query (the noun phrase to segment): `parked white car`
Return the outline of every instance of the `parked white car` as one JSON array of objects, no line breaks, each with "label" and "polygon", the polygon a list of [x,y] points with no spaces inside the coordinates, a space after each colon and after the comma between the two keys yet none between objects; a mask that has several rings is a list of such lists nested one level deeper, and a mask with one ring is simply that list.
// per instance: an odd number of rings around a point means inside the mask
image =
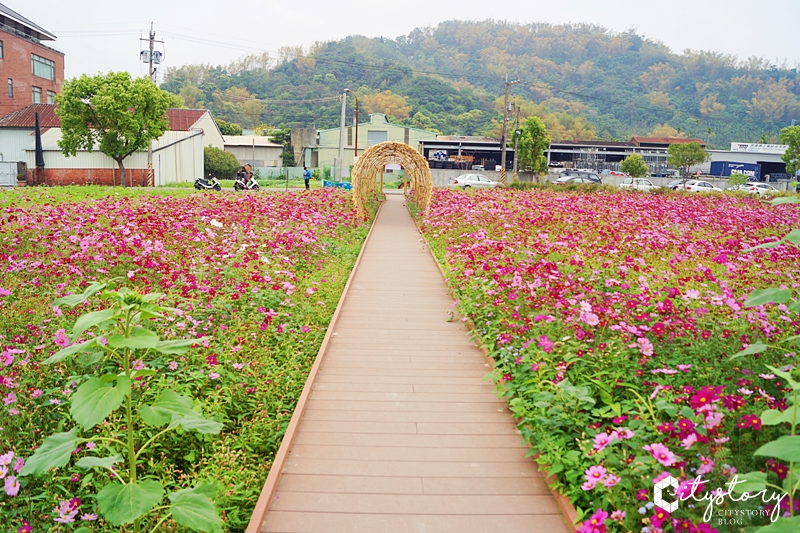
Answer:
[{"label": "parked white car", "polygon": [[500,182],[490,180],[489,178],[479,174],[463,174],[455,178],[450,178],[449,185],[452,186],[466,188],[475,187],[492,188],[500,186]]},{"label": "parked white car", "polygon": [[682,188],[680,184],[677,187],[678,190],[683,189],[689,192],[722,192],[722,189],[718,188],[714,186],[710,183],[706,181],[696,180],[687,180]]},{"label": "parked white car", "polygon": [[775,195],[780,192],[769,184],[757,182],[758,183],[750,183],[746,184],[748,188],[747,192],[761,196],[768,195]]},{"label": "parked white car", "polygon": [[645,191],[651,191],[659,188],[650,181],[650,180],[642,178],[625,178],[619,186],[620,188],[625,189],[629,189]]}]

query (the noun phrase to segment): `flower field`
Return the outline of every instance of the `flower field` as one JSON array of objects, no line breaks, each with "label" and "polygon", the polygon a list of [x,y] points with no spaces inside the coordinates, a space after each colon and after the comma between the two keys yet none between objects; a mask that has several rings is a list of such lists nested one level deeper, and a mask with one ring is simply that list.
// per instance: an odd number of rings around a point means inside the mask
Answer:
[{"label": "flower field", "polygon": [[[797,223],[797,206],[767,205],[751,198],[637,194],[605,191],[592,194],[549,190],[460,192],[435,189],[430,209],[418,218],[420,226],[448,276],[462,316],[473,323],[495,362],[494,375],[500,395],[506,398],[536,459],[558,478],[557,488],[578,508],[580,532],[685,532],[740,531],[742,527],[770,523],[769,513],[788,514],[789,502],[739,501],[720,495],[734,475],[755,472],[777,487],[798,481],[789,462],[753,454],[764,444],[788,432],[785,425],[763,423],[762,413],[768,410],[778,418],[792,403],[790,373],[796,357],[796,342],[734,358],[743,349],[764,342],[772,346],[800,332],[797,312],[786,305],[745,303],[753,290],[780,286],[794,294],[800,284],[800,251],[789,245],[744,252],[748,248],[784,237]],[[653,505],[653,485],[671,475],[679,481],[679,494],[692,493],[698,499],[720,494],[709,509],[709,501],[679,507],[671,513]],[[766,510],[766,515],[735,515],[733,510]],[[707,483],[692,487],[695,477],[702,476]]]},{"label": "flower field", "polygon": [[[0,194],[0,391],[0,426],[0,532],[65,531],[118,531],[98,509],[98,488],[122,477],[118,458],[97,459],[125,452],[117,435],[129,434],[144,450],[129,479],[141,478],[169,492],[214,480],[218,488],[201,496],[171,493],[169,508],[177,523],[160,506],[125,531],[183,531],[197,519],[179,514],[181,501],[206,506],[212,496],[226,532],[244,530],[334,310],[369,227],[369,220],[357,218],[346,193],[330,189],[294,194],[193,194],[189,191],[137,191],[91,187],[15,190]],[[135,348],[152,347],[139,327],[132,334],[140,337],[100,336],[101,319],[79,328],[78,317],[111,306],[92,292],[76,306],[54,305],[55,299],[84,292],[94,281],[115,280],[120,301],[121,309],[147,308],[150,293],[167,312],[139,316],[163,340],[156,351]],[[179,401],[188,401],[182,418],[173,416],[168,433],[155,431],[164,410],[125,417],[116,411],[103,418],[73,399],[85,392],[90,381],[110,395],[125,385],[119,397],[150,401],[168,386]],[[115,343],[126,343],[126,353],[147,355],[119,364],[78,357],[44,365],[47,358],[88,339],[113,354]],[[42,441],[51,434],[73,435],[77,423],[80,427],[80,445],[67,449],[63,467],[49,469],[34,465],[34,454],[50,448]],[[112,372],[101,379],[84,377],[86,369]],[[181,339],[195,339],[190,349],[179,350]]]}]

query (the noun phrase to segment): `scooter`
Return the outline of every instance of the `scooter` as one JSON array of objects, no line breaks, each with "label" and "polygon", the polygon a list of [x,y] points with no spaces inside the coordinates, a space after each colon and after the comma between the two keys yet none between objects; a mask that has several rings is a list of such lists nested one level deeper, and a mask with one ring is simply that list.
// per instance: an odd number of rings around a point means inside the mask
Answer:
[{"label": "scooter", "polygon": [[254,175],[251,174],[248,179],[246,175],[238,174],[234,182],[234,188],[236,191],[247,190],[258,190],[260,187],[256,180]]},{"label": "scooter", "polygon": [[221,186],[217,179],[213,174],[209,174],[207,178],[196,178],[194,184],[194,188],[198,190],[205,190],[212,189],[216,191],[221,191]]}]

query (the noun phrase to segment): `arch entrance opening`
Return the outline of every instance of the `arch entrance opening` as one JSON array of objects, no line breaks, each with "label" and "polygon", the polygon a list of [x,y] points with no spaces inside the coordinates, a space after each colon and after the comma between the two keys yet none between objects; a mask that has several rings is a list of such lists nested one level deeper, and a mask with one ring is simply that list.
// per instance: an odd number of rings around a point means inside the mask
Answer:
[{"label": "arch entrance opening", "polygon": [[359,214],[364,214],[366,199],[370,193],[377,191],[378,187],[376,178],[383,170],[385,165],[394,163],[402,166],[407,180],[411,189],[411,194],[414,201],[422,210],[426,209],[430,201],[432,192],[432,177],[427,160],[419,153],[406,144],[393,141],[386,141],[370,147],[361,154],[353,168],[352,183],[353,200]]}]

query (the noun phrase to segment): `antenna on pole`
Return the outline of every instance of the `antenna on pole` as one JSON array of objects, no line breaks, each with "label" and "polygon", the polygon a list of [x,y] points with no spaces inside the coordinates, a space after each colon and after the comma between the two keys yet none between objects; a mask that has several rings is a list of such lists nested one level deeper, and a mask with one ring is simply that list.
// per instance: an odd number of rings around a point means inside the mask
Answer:
[{"label": "antenna on pole", "polygon": [[[144,39],[140,38],[140,41],[149,41],[149,50],[144,50],[139,53],[143,62],[148,63],[148,75],[154,83],[157,83],[157,68],[154,66],[160,64],[163,54],[159,51],[154,51],[154,44],[158,42],[163,44],[164,41],[157,41],[155,38],[156,34],[153,25],[152,20],[148,39]],[[148,147],[148,161],[147,174],[143,186],[154,186],[154,172],[152,162],[152,139]]]}]

